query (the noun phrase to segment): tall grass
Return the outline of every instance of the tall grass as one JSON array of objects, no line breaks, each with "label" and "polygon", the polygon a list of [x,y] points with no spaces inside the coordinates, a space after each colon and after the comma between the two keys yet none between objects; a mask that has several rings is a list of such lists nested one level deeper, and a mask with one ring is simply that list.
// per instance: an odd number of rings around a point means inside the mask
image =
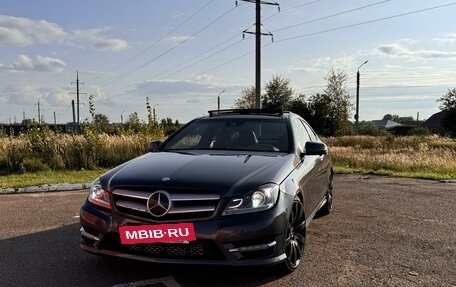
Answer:
[{"label": "tall grass", "polygon": [[[113,167],[147,152],[147,147],[150,140],[163,138],[163,132],[150,130],[141,131],[136,133],[124,132],[117,135],[109,135],[97,132],[93,129],[87,128],[82,135],[55,133],[43,127],[34,127],[27,132],[16,137],[0,136],[0,174],[10,174],[58,170],[73,170],[107,168]],[[398,137],[389,135],[385,136],[349,136],[333,137],[324,139],[331,149],[335,170],[339,172],[362,172],[437,179],[450,178],[456,179],[456,140],[435,136],[422,137],[418,136]]]},{"label": "tall grass", "polygon": [[0,174],[6,174],[32,172],[51,170],[76,170],[85,169],[108,168],[113,167],[140,155],[146,153],[149,141],[153,139],[163,139],[163,134],[159,131],[154,133],[148,132],[133,134],[109,135],[102,133],[100,134],[89,128],[85,130],[83,134],[78,135],[55,133],[44,127],[36,127],[16,137],[0,137]]},{"label": "tall grass", "polygon": [[424,137],[414,136],[404,137],[384,136],[380,137],[364,136],[343,136],[345,137],[329,138],[325,139],[332,152],[334,164],[337,171],[344,172],[362,172],[395,175],[422,178],[444,179],[449,178],[456,179],[456,141],[452,139],[435,136],[428,136]]}]

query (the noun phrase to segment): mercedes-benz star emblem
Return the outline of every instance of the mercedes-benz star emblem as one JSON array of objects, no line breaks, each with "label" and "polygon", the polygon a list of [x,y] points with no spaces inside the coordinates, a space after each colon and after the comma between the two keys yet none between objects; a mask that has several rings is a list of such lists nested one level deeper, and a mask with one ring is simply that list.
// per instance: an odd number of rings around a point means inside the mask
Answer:
[{"label": "mercedes-benz star emblem", "polygon": [[167,192],[162,190],[158,190],[158,191],[153,192],[150,196],[147,202],[147,206],[150,214],[155,217],[161,217],[167,214],[167,213],[171,207],[172,203],[170,197],[170,196]]}]

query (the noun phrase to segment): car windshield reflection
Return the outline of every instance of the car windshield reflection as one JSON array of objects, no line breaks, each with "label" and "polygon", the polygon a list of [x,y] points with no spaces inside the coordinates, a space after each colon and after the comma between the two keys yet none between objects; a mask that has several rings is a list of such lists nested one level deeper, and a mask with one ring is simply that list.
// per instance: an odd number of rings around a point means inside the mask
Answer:
[{"label": "car windshield reflection", "polygon": [[203,120],[192,123],[175,135],[162,147],[162,151],[207,150],[257,151],[262,152],[289,152],[288,128],[285,121],[278,119],[271,120],[245,119],[227,119],[215,120]]}]

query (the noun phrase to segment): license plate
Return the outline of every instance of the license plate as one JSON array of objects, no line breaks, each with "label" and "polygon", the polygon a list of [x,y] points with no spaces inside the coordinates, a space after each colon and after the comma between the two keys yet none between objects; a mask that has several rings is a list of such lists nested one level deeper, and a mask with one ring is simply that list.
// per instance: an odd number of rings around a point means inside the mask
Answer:
[{"label": "license plate", "polygon": [[193,224],[191,223],[181,223],[177,224],[168,224],[152,225],[130,226],[123,226],[119,227],[119,231],[121,243],[125,245],[132,244],[149,243],[182,243],[196,240],[196,237]]}]

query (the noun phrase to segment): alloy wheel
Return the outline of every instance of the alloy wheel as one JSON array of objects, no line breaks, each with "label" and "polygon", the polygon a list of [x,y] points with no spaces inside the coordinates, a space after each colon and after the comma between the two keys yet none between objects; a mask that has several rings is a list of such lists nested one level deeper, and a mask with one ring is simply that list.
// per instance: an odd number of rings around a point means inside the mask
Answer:
[{"label": "alloy wheel", "polygon": [[297,197],[293,203],[290,216],[288,221],[287,230],[287,234],[285,252],[287,257],[286,262],[287,268],[291,271],[298,267],[300,263],[302,255],[304,250],[305,244],[305,231],[304,214],[304,210],[302,202]]}]

